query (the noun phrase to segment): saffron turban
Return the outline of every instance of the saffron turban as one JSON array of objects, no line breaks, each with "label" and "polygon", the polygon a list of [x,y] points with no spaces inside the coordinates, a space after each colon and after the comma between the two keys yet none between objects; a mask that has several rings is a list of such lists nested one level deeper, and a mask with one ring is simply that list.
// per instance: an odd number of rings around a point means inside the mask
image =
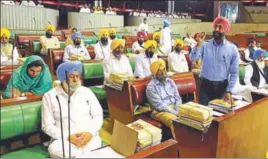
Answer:
[{"label": "saffron turban", "polygon": [[145,37],[147,35],[145,33],[140,31],[140,32],[137,33],[137,36],[139,37],[142,36],[140,37]]},{"label": "saffron turban", "polygon": [[157,37],[161,38],[162,34],[159,32],[155,32],[153,35],[153,40],[157,39],[155,38]]},{"label": "saffron turban", "polygon": [[174,42],[174,47],[175,47],[179,44],[180,44],[182,48],[184,45],[184,41],[181,39],[176,39]]},{"label": "saffron turban", "polygon": [[101,29],[100,31],[100,35],[99,36],[101,37],[106,35],[108,38],[109,32],[107,29]]},{"label": "saffron turban", "polygon": [[123,45],[121,46],[125,47],[125,40],[123,39],[117,39],[113,40],[111,44],[111,48],[112,50],[116,49],[119,45]]},{"label": "saffron turban", "polygon": [[265,51],[261,49],[259,49],[255,51],[253,55],[253,60],[259,60],[257,59],[261,56],[264,56]]},{"label": "saffron turban", "polygon": [[162,59],[157,59],[157,60],[153,62],[150,66],[150,70],[153,75],[155,75],[159,69],[162,70],[166,68],[166,65],[164,60]]},{"label": "saffron turban", "polygon": [[116,34],[116,30],[113,28],[109,30],[109,35],[114,34]]},{"label": "saffron turban", "polygon": [[66,78],[65,72],[67,71],[67,74],[68,76],[74,72],[77,71],[81,74],[82,72],[82,63],[79,61],[68,61],[66,62],[65,62],[59,65],[56,71],[57,76],[58,80],[62,81],[61,82],[67,79]]},{"label": "saffron turban", "polygon": [[225,33],[226,33],[230,32],[231,28],[231,24],[227,18],[222,17],[218,17],[214,20],[213,25],[213,29],[217,28],[216,27],[216,25],[220,24],[221,26],[222,31]]},{"label": "saffron turban", "polygon": [[144,44],[144,48],[147,49],[152,46],[154,46],[156,49],[157,45],[157,44],[155,40],[147,40]]},{"label": "saffron turban", "polygon": [[48,24],[45,28],[45,31],[52,30],[50,31],[55,32],[56,29],[54,25],[49,24],[49,26]]},{"label": "saffron turban", "polygon": [[1,28],[1,37],[5,36],[9,39],[11,35],[10,31],[6,28]]},{"label": "saffron turban", "polygon": [[80,38],[81,40],[82,37],[82,33],[80,32],[76,32],[72,33],[72,38],[73,42],[76,38]]}]

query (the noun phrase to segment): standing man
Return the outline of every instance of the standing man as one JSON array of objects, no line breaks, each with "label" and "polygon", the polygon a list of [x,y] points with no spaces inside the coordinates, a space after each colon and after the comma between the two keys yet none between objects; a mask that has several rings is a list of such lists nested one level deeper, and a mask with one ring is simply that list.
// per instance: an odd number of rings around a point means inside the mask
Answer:
[{"label": "standing man", "polygon": [[163,45],[164,44],[161,44],[160,40],[162,36],[161,34],[162,33],[158,31],[154,33],[153,36],[153,40],[155,40],[157,44],[156,50],[155,53],[157,56],[165,56],[166,54],[165,49]]},{"label": "standing man", "polygon": [[210,41],[204,42],[205,36],[197,41],[197,45],[192,49],[190,56],[191,61],[197,61],[200,57],[203,63],[201,70],[200,76],[202,80],[200,88],[200,92],[199,103],[203,105],[208,105],[209,102],[214,99],[224,98],[225,100],[230,102],[231,98],[232,90],[237,80],[239,71],[239,63],[238,50],[236,46],[232,43],[225,39],[225,35],[231,30],[231,25],[227,18],[219,17],[214,20],[213,25],[213,39],[209,40]]},{"label": "standing man", "polygon": [[[89,153],[94,149],[101,147],[101,140],[99,136],[99,131],[103,123],[103,112],[99,102],[96,97],[91,90],[81,85],[81,80],[82,66],[81,62],[75,61],[77,62],[66,62],[61,64],[57,69],[57,78],[61,81],[60,85],[52,89],[43,96],[42,117],[42,131],[51,137],[51,141],[48,150],[49,153],[52,158],[63,158],[65,153],[66,158],[69,158],[69,142],[71,143],[71,158],[90,157]],[[70,97],[70,128],[68,122],[68,94]],[[63,154],[62,143],[62,137],[65,151]],[[69,128],[71,133],[69,141]],[[67,78],[65,73],[65,72],[67,72]],[[63,137],[61,132],[61,131],[63,132]]]},{"label": "standing man", "polygon": [[148,33],[148,29],[147,18],[144,18],[143,23],[142,22],[139,26],[138,32],[139,31],[143,32],[147,34]]},{"label": "standing man", "polygon": [[162,42],[164,46],[166,54],[169,55],[167,54],[171,53],[172,49],[172,42],[171,35],[171,31],[169,27],[170,23],[166,18],[163,23],[164,23],[163,26],[163,28],[161,32],[162,36]]},{"label": "standing man", "polygon": [[250,39],[249,41],[248,48],[244,50],[245,57],[245,61],[248,62],[253,62],[254,60],[253,59],[253,55],[255,51],[256,47],[256,40],[254,39]]}]

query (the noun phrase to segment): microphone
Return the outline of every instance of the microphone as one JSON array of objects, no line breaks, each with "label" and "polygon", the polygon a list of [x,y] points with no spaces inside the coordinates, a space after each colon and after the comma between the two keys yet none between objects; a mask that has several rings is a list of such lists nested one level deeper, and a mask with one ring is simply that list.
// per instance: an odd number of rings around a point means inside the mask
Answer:
[{"label": "microphone", "polygon": [[90,28],[92,28],[92,24],[90,20],[89,19]]},{"label": "microphone", "polygon": [[51,22],[49,20],[48,23],[49,24],[51,25]]},{"label": "microphone", "polygon": [[67,83],[68,91],[68,133],[69,137],[68,135],[69,145],[69,158],[71,158],[71,141],[70,143],[71,139],[70,135],[71,137],[71,133],[70,128],[71,130],[70,125],[70,86],[68,77],[68,73],[69,72],[65,71],[66,83]]},{"label": "microphone", "polygon": [[90,104],[88,99],[87,102],[86,100],[88,107],[89,105],[89,113],[92,119],[93,119],[93,117],[91,113],[91,109]]},{"label": "microphone", "polygon": [[60,113],[60,118],[61,132],[62,146],[63,154],[63,158],[65,158],[65,151],[64,142],[63,131],[62,118],[62,114],[61,105],[57,94],[56,97],[59,107]]},{"label": "microphone", "polygon": [[110,29],[112,27],[110,22],[109,25]]},{"label": "microphone", "polygon": [[35,17],[33,17],[34,22],[35,26],[34,24],[35,28],[35,34],[37,34],[37,30],[36,21]]}]

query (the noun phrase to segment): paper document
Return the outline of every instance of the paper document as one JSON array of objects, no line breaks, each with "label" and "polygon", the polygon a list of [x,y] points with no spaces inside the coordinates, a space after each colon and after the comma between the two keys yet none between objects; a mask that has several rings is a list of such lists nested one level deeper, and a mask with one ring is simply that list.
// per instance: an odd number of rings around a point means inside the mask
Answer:
[{"label": "paper document", "polygon": [[213,116],[219,117],[224,115],[225,114],[217,111],[213,111]]}]

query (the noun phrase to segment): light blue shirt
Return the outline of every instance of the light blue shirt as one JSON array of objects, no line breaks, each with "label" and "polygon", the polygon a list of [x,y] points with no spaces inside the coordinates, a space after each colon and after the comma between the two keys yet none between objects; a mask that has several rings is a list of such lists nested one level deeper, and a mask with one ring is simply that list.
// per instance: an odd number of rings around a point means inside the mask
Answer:
[{"label": "light blue shirt", "polygon": [[191,61],[195,61],[201,58],[202,62],[202,66],[200,76],[201,77],[205,78],[211,81],[222,81],[228,79],[228,85],[226,90],[227,92],[231,92],[236,83],[237,77],[238,79],[239,67],[239,61],[238,50],[236,46],[230,42],[225,39],[222,43],[218,45],[214,40],[215,39],[211,39],[210,41],[204,42],[200,48],[196,48],[196,47],[191,51],[190,58]]},{"label": "light blue shirt", "polygon": [[[146,95],[149,103],[152,107],[154,109],[160,112],[168,112],[173,114],[176,115],[178,114],[179,106],[180,105],[182,104],[182,101],[176,86],[175,82],[171,79],[167,78],[165,84],[163,84],[156,79],[157,78],[152,78],[151,82],[149,84],[146,89]],[[174,105],[175,110],[171,108],[170,105]]]}]

